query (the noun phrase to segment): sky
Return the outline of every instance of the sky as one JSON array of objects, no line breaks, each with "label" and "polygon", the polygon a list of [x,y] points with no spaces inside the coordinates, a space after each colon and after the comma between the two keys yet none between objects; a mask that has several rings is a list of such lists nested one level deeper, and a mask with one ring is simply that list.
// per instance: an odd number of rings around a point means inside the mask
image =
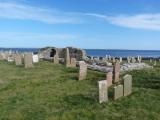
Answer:
[{"label": "sky", "polygon": [[143,50],[160,50],[160,0],[0,0],[0,47],[19,48],[40,48],[48,46],[61,47],[65,47],[70,46],[87,49],[120,49]]}]

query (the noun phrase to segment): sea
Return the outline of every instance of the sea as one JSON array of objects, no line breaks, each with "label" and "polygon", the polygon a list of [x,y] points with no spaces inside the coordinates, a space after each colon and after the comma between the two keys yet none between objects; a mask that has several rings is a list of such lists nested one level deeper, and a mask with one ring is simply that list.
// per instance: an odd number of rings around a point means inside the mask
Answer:
[{"label": "sea", "polygon": [[[103,49],[85,49],[88,56],[101,57],[106,57],[104,56],[109,55],[113,57],[126,57],[130,56],[135,57],[139,55],[143,57],[149,57],[156,58],[160,58],[160,50],[119,50]],[[37,48],[0,48],[0,51],[8,51],[13,50],[11,51],[27,52],[37,52],[40,50]]]}]

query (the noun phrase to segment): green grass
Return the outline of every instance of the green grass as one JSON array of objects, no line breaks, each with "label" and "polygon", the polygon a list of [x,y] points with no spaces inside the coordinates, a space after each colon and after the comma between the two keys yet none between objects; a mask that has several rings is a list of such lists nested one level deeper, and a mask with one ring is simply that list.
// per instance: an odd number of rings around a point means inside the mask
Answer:
[{"label": "green grass", "polygon": [[101,104],[98,103],[98,98],[97,81],[105,79],[105,74],[93,71],[89,71],[88,74],[87,79],[83,81],[78,81],[78,68],[66,68],[62,65],[56,65],[52,63],[48,62],[41,62],[35,65],[35,67],[30,69],[25,69],[22,67],[18,67],[11,63],[4,62],[0,62],[0,120],[160,120],[160,70],[159,66],[152,70],[134,71],[129,73],[133,76],[133,94],[127,97],[123,97],[117,101],[113,101],[110,97],[110,102]]}]

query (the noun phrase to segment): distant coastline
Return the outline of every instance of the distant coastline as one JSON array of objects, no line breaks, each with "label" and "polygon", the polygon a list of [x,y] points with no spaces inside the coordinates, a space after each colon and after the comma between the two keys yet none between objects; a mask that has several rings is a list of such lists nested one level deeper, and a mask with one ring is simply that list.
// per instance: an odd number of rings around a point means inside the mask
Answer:
[{"label": "distant coastline", "polygon": [[[86,52],[88,56],[101,57],[106,57],[104,56],[109,55],[115,57],[122,57],[133,56],[135,57],[139,55],[143,57],[149,57],[156,58],[160,58],[160,50],[129,50],[125,49],[127,50],[123,49],[83,49],[87,51]],[[10,51],[8,50],[23,52],[38,52],[39,50],[39,48],[0,48],[0,51]]]}]

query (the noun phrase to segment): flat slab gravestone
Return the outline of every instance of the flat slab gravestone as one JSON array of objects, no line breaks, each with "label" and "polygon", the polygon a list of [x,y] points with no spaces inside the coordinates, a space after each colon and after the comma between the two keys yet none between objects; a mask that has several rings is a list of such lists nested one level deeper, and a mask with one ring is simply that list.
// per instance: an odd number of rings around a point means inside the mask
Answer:
[{"label": "flat slab gravestone", "polygon": [[108,72],[106,76],[107,76],[107,85],[108,87],[112,86],[113,74],[112,72]]},{"label": "flat slab gravestone", "polygon": [[127,96],[131,94],[132,92],[132,76],[130,75],[125,75],[123,78],[124,91],[122,92],[124,92],[124,96]]},{"label": "flat slab gravestone", "polygon": [[79,61],[79,80],[83,80],[86,79],[87,73],[87,64],[83,61]]},{"label": "flat slab gravestone", "polygon": [[122,97],[123,95],[123,85],[117,85],[119,86],[115,86],[114,89],[114,97],[113,95],[114,98],[112,99],[116,100]]},{"label": "flat slab gravestone", "polygon": [[98,81],[99,97],[99,103],[107,102],[108,100],[108,90],[107,81],[105,80],[101,81]]},{"label": "flat slab gravestone", "polygon": [[33,61],[32,54],[30,53],[28,53],[24,55],[24,60],[25,68],[32,68],[33,66]]},{"label": "flat slab gravestone", "polygon": [[21,55],[15,55],[15,63],[17,66],[22,65],[22,59]]}]

